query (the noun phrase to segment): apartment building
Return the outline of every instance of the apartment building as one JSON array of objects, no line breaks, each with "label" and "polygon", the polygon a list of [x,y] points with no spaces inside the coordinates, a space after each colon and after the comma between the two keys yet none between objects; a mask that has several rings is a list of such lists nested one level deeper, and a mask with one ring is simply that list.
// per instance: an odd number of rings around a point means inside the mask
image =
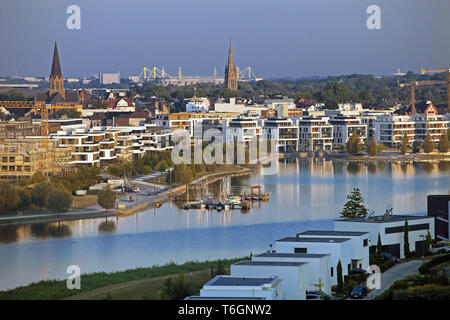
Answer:
[{"label": "apartment building", "polygon": [[298,121],[299,133],[299,146],[300,150],[305,151],[332,150],[333,144],[333,126],[329,122],[329,117],[304,117]]},{"label": "apartment building", "polygon": [[437,144],[442,134],[444,134],[448,128],[449,121],[445,119],[443,115],[425,114],[409,115],[387,115],[377,116],[377,117],[374,123],[374,136],[377,143],[381,143],[391,148],[400,148],[402,143],[403,136],[406,134],[410,144],[418,143],[421,144],[425,139],[427,134],[429,133],[434,143]]},{"label": "apartment building", "polygon": [[21,119],[17,121],[0,121],[0,141],[3,141],[5,139],[17,139],[24,138],[28,136],[36,136],[41,134],[39,124],[33,123],[31,117],[26,119]]},{"label": "apartment building", "polygon": [[264,140],[271,141],[271,140],[275,141],[278,152],[295,152],[299,151],[299,128],[293,119],[285,118],[270,118],[263,120],[262,133],[262,137]]},{"label": "apartment building", "polygon": [[53,176],[64,175],[75,169],[71,163],[71,148],[58,146],[57,140],[49,140],[46,148],[40,143],[40,139],[34,139],[28,138],[26,139],[5,139],[0,145],[0,180],[5,180],[12,181],[30,178],[38,171],[42,172],[45,176]]},{"label": "apartment building", "polygon": [[435,233],[434,238],[441,240],[450,240],[450,222],[449,224],[450,216],[450,194],[443,194],[439,195],[427,195],[427,216],[435,218]]},{"label": "apartment building", "polygon": [[223,127],[222,131],[223,135],[223,141],[229,143],[235,140],[239,142],[242,142],[246,145],[248,145],[249,141],[255,138],[260,139],[262,132],[262,127],[258,119],[242,117],[239,117],[223,122]]},{"label": "apartment building", "polygon": [[363,123],[362,119],[358,117],[342,117],[338,116],[330,119],[329,122],[333,127],[333,146],[345,146],[350,136],[355,132],[357,133],[361,140],[361,143],[365,144],[367,141],[368,131],[367,124]]}]

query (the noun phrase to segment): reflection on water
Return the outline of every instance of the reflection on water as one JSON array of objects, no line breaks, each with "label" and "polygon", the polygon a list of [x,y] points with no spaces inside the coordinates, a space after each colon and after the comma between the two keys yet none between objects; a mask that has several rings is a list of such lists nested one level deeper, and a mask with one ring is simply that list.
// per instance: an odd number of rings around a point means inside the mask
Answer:
[{"label": "reflection on water", "polygon": [[329,229],[337,217],[353,187],[359,187],[365,200],[366,207],[381,212],[393,206],[395,214],[423,214],[426,210],[426,195],[431,194],[448,194],[450,187],[448,163],[431,164],[417,163],[408,164],[381,162],[375,163],[348,163],[344,161],[309,160],[280,162],[278,175],[269,176],[257,174],[246,177],[238,177],[207,187],[212,194],[221,189],[236,195],[248,190],[250,185],[263,185],[263,190],[271,193],[269,202],[255,202],[251,210],[245,213],[237,210],[220,212],[204,210],[183,211],[175,202],[166,203],[159,208],[121,218],[75,220],[58,223],[45,223],[0,227],[0,274],[8,276],[0,276],[0,290],[47,278],[65,278],[67,266],[73,264],[79,265],[83,273],[101,271],[111,271],[166,263],[170,261],[181,263],[188,260],[201,260],[236,257],[266,250],[269,243],[279,238],[310,229]]},{"label": "reflection on water", "polygon": [[94,219],[46,223],[40,223],[17,226],[0,226],[0,244],[7,244],[17,242],[39,241],[67,237],[101,236],[107,234],[145,232],[212,227],[217,226],[246,225],[264,223],[335,218],[342,207],[347,195],[354,186],[359,187],[366,201],[366,207],[375,208],[379,212],[390,206],[394,206],[394,212],[408,214],[426,211],[426,195],[432,193],[449,193],[450,162],[430,163],[405,163],[375,162],[363,163],[317,159],[281,161],[279,174],[272,176],[263,176],[256,174],[249,177],[237,177],[212,184],[201,190],[191,190],[191,198],[200,194],[217,194],[221,189],[228,194],[236,195],[249,191],[250,185],[263,185],[263,190],[271,192],[269,203],[255,202],[252,209],[245,211],[232,210],[219,213],[213,210],[195,210],[185,211],[180,208],[181,202],[166,203],[160,208],[114,220]]},{"label": "reflection on water", "polygon": [[107,221],[101,222],[98,226],[98,231],[104,233],[111,233],[116,231],[117,229],[117,227],[114,221],[110,221],[106,220]]}]

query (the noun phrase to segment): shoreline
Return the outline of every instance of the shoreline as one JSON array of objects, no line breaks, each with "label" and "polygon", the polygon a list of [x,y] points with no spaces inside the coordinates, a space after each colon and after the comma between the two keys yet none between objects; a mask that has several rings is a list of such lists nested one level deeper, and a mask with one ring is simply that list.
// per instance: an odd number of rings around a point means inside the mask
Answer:
[{"label": "shoreline", "polygon": [[[84,212],[76,213],[48,214],[48,217],[44,212],[42,215],[18,216],[5,217],[4,219],[0,219],[0,226],[13,226],[30,224],[60,222],[78,220],[92,219],[114,217],[123,217],[137,213],[143,212],[150,209],[158,208],[172,198],[186,193],[186,185],[181,185],[160,193],[158,198],[138,205],[129,209],[122,210],[112,209],[107,212],[103,211]],[[201,177],[190,184],[196,184],[204,180],[206,185],[213,183],[227,177],[231,177],[249,175],[257,172],[261,169],[259,165],[257,168],[251,169],[244,169],[240,171],[227,174],[222,172],[209,174]],[[217,175],[217,177],[210,179],[209,178]]]}]

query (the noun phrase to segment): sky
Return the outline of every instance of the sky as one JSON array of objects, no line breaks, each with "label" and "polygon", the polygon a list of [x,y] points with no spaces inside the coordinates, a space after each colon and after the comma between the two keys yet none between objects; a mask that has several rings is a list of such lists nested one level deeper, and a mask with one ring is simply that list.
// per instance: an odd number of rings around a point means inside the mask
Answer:
[{"label": "sky", "polygon": [[[385,75],[401,70],[418,72],[422,68],[450,68],[450,43],[448,33],[450,29],[450,1],[444,0],[214,0],[0,0],[0,75],[49,76],[54,41],[57,40],[63,75],[67,78],[100,73],[121,72],[122,78],[139,74],[143,67],[164,67],[169,74],[176,75],[179,65],[185,75],[212,75],[215,65],[219,76],[223,74],[227,58],[229,39],[232,38],[235,63],[242,69],[250,65],[258,77],[271,78],[322,76],[358,73]],[[381,29],[368,30],[366,22],[370,15],[366,11],[370,5],[379,5]],[[80,29],[67,29],[66,22],[70,15],[65,12],[71,4],[80,7]]]}]

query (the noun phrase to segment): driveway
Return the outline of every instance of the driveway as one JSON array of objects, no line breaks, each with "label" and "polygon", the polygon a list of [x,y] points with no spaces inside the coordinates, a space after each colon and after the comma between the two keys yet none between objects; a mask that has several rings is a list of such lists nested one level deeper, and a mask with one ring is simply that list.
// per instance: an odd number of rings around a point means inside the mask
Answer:
[{"label": "driveway", "polygon": [[[421,260],[414,260],[406,262],[399,263],[385,272],[381,274],[381,289],[376,289],[369,293],[365,299],[369,300],[374,298],[379,295],[385,291],[397,280],[403,279],[408,275],[418,273],[418,268],[422,265],[423,261]],[[425,260],[426,263],[429,260]]]}]

